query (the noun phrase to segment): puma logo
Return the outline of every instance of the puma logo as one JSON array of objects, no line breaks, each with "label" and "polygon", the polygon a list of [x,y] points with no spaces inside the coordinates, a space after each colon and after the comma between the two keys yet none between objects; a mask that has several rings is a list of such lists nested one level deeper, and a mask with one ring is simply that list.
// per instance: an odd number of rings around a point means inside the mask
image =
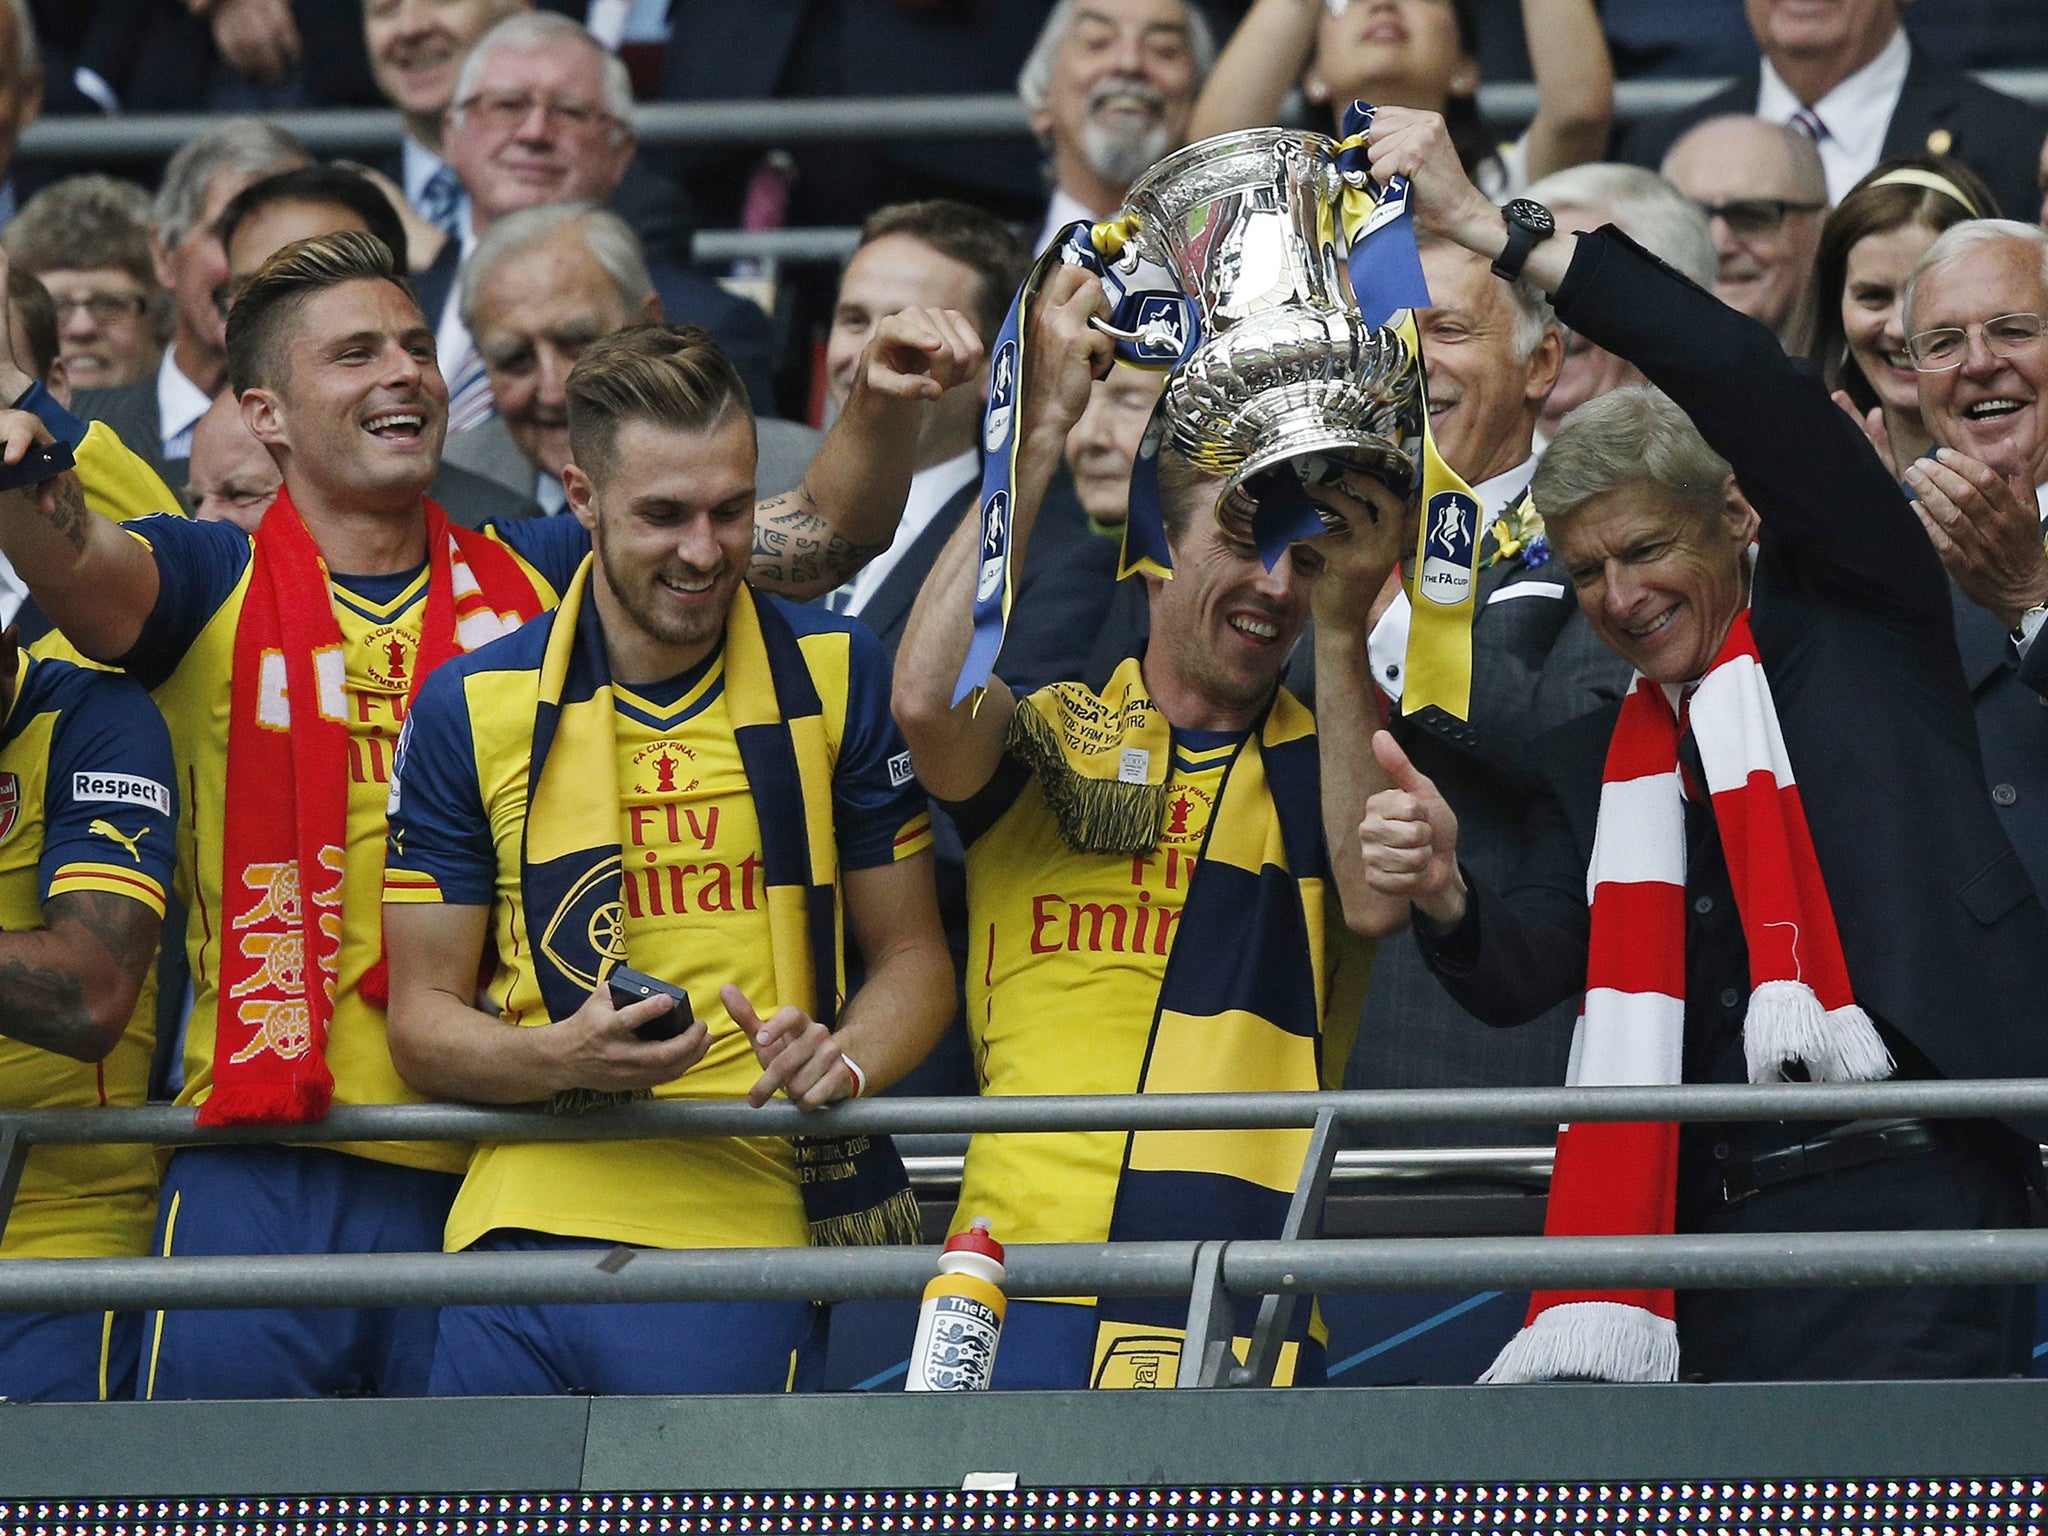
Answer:
[{"label": "puma logo", "polygon": [[105,819],[93,819],[88,826],[89,832],[102,835],[120,844],[140,863],[139,841],[150,829],[145,826],[132,836],[126,835]]}]

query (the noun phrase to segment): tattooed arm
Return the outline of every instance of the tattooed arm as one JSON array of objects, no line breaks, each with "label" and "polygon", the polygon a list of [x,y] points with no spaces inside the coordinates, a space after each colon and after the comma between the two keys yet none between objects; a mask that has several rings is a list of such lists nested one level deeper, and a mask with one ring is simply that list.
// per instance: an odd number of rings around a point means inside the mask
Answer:
[{"label": "tattooed arm", "polygon": [[[159,576],[156,563],[147,546],[110,520],[88,511],[77,477],[68,471],[38,485],[0,492],[0,547],[50,619],[87,657],[114,662],[132,649],[157,598]],[[35,445],[53,441],[46,428],[32,413],[0,410],[0,459],[14,465]]]},{"label": "tattooed arm", "polygon": [[99,891],[72,891],[52,897],[45,905],[43,928],[0,933],[0,1033],[26,1044],[86,1062],[100,1061],[114,1048],[128,1024],[157,948],[161,919],[146,903]]},{"label": "tattooed arm", "polygon": [[848,399],[796,491],[757,504],[755,545],[748,578],[757,586],[790,598],[805,599],[828,593],[889,546],[901,515],[930,402],[952,388],[977,388],[983,381],[983,346],[970,318],[956,311],[909,308],[880,321],[863,352]]}]

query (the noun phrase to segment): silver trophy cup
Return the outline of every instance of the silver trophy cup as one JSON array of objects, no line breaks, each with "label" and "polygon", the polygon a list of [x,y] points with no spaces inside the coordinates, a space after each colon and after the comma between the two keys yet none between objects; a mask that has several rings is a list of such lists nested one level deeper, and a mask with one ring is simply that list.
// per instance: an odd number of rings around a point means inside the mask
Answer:
[{"label": "silver trophy cup", "polygon": [[1323,135],[1280,129],[1259,129],[1217,136],[1186,147],[1160,161],[1133,186],[1125,204],[1138,227],[1117,269],[1147,261],[1165,268],[1195,305],[1202,324],[1202,342],[1169,380],[1162,404],[1169,440],[1191,463],[1227,478],[1219,509],[1232,522],[1249,510],[1246,482],[1290,463],[1312,482],[1340,469],[1360,469],[1406,492],[1415,478],[1423,405],[1416,360],[1394,330],[1370,330],[1359,315],[1346,266],[1348,245],[1338,207],[1345,183],[1334,162],[1336,143]]}]

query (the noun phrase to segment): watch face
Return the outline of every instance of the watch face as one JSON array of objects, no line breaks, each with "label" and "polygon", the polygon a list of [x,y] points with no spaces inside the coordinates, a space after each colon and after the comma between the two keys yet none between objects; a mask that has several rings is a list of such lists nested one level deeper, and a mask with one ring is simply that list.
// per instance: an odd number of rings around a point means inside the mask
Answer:
[{"label": "watch face", "polygon": [[1503,211],[1504,216],[1512,222],[1520,225],[1536,234],[1541,238],[1546,238],[1555,233],[1555,221],[1550,209],[1544,205],[1529,199],[1515,199],[1508,203]]}]

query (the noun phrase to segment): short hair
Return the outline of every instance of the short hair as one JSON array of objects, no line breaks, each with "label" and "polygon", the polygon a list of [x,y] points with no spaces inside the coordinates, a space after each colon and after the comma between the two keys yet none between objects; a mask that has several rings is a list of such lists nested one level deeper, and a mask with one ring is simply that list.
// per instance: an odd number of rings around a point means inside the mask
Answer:
[{"label": "short hair", "polygon": [[1003,323],[1011,301],[1029,271],[1032,256],[1009,225],[985,210],[947,198],[892,204],[876,210],[863,224],[857,249],[894,234],[909,237],[974,270],[981,279],[981,292],[976,307],[977,330],[985,344],[992,344]]},{"label": "short hair", "polygon": [[250,388],[273,386],[280,350],[277,342],[286,322],[315,294],[354,280],[385,280],[416,300],[413,283],[396,267],[393,253],[383,241],[359,231],[343,230],[294,242],[276,252],[241,286],[226,319],[228,379],[238,398]]},{"label": "short hair", "polygon": [[[1558,326],[1554,310],[1547,296],[1530,280],[1518,277],[1507,285],[1513,308],[1513,349],[1518,362],[1526,362],[1540,344],[1546,332]],[[1418,238],[1419,247],[1425,251],[1435,244],[1460,250],[1454,243],[1425,231]]]},{"label": "short hair", "polygon": [[1169,438],[1161,442],[1156,460],[1161,520],[1170,547],[1179,545],[1189,530],[1195,511],[1193,501],[1205,486],[1222,483],[1225,477],[1198,466],[1176,447]]},{"label": "short hair", "polygon": [[148,240],[150,201],[147,192],[135,183],[99,174],[80,174],[54,182],[30,197],[0,236],[0,242],[15,265],[39,276],[48,271],[115,269],[133,278],[146,289],[160,330],[169,322],[170,306],[157,281]]},{"label": "short hair", "polygon": [[461,268],[458,292],[459,314],[464,326],[474,331],[477,295],[503,264],[539,245],[572,224],[577,225],[586,249],[607,275],[627,309],[637,312],[655,289],[640,242],[623,219],[586,201],[566,201],[518,211],[494,221]]},{"label": "short hair", "polygon": [[30,0],[8,0],[15,26],[16,48],[16,65],[19,73],[24,79],[41,78],[43,69],[38,33]]},{"label": "short hair", "polygon": [[259,175],[279,168],[306,163],[308,157],[303,145],[293,134],[255,117],[234,117],[183,145],[170,159],[151,208],[157,241],[165,250],[179,245],[199,221],[204,211],[209,186],[216,175],[225,169]]},{"label": "short hair", "polygon": [[1825,169],[1815,141],[1797,128],[1744,113],[1728,113],[1704,119],[1685,130],[1666,153],[1664,163],[1668,163],[1680,144],[1703,130],[1732,123],[1750,124],[1775,141],[1787,160],[1796,195],[1824,205],[1829,201]]},{"label": "short hair", "polygon": [[1590,500],[1629,483],[1648,483],[1663,490],[1703,518],[1719,512],[1725,504],[1724,487],[1732,466],[1709,446],[1689,418],[1670,397],[1648,385],[1630,383],[1589,400],[1569,412],[1546,448],[1531,484],[1531,495],[1549,526],[1568,520]]},{"label": "short hair", "polygon": [[20,317],[30,353],[33,377],[39,381],[47,380],[60,352],[58,317],[52,296],[38,277],[18,266],[9,269],[6,292],[10,310]]},{"label": "short hair", "polygon": [[645,421],[665,429],[696,432],[713,429],[736,413],[753,421],[746,390],[738,374],[709,331],[694,325],[643,324],[623,329],[595,341],[580,355],[564,386],[573,459],[596,482],[609,474],[619,427],[629,420]]},{"label": "short hair", "polygon": [[496,51],[543,52],[565,45],[579,45],[591,49],[601,61],[602,85],[606,110],[623,126],[630,128],[633,105],[632,81],[628,67],[584,26],[566,16],[545,9],[519,12],[496,23],[476,41],[462,63],[451,100],[451,110],[458,112],[475,93],[487,58]]},{"label": "short hair", "polygon": [[2019,241],[2039,248],[2043,285],[2048,288],[2048,229],[2003,218],[1985,218],[1956,224],[1938,236],[1916,265],[1909,281],[1904,302],[1903,326],[1908,338],[1914,333],[1913,313],[1919,286],[1928,272],[1979,248],[2005,241]]},{"label": "short hair", "polygon": [[1977,174],[1959,161],[1928,155],[1887,161],[1862,178],[1827,216],[1816,251],[1809,306],[1814,331],[1806,354],[1821,370],[1831,388],[1842,388],[1862,412],[1878,406],[1876,392],[1849,353],[1841,315],[1848,261],[1853,248],[1865,239],[1916,225],[1936,235],[1972,219],[1997,217],[2001,211],[1992,192]]},{"label": "short hair", "polygon": [[343,167],[317,164],[300,166],[268,175],[244,187],[222,210],[216,228],[224,247],[244,222],[263,209],[286,204],[329,205],[349,209],[361,219],[368,231],[391,250],[397,270],[405,271],[409,263],[409,245],[402,219],[388,197],[363,174]]},{"label": "short hair", "polygon": [[[1036,40],[1016,79],[1018,95],[1029,112],[1039,112],[1045,107],[1055,62],[1071,18],[1074,0],[1057,0],[1042,26]],[[1217,43],[1207,17],[1196,0],[1182,0],[1188,26],[1190,50],[1195,64],[1197,86],[1207,79],[1217,58]]]},{"label": "short hair", "polygon": [[1522,195],[1549,207],[1574,206],[1596,211],[1651,253],[1711,292],[1718,278],[1718,258],[1709,220],[1702,210],[1660,174],[1642,167],[1597,161],[1560,170],[1538,180]]}]

